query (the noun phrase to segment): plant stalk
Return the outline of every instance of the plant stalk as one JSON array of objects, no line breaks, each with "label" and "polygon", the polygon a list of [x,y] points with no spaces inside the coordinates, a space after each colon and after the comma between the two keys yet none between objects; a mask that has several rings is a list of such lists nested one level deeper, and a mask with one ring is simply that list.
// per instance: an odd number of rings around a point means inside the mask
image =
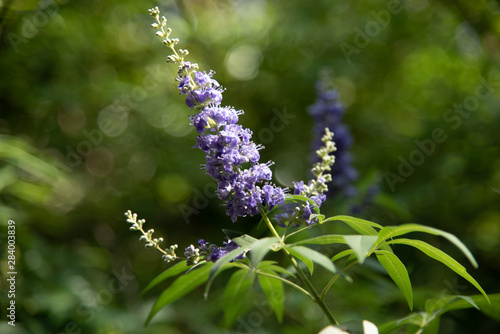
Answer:
[{"label": "plant stalk", "polygon": [[[312,284],[298,264],[294,257],[290,254],[288,250],[284,248],[281,249],[285,254],[293,266],[312,297],[314,302],[319,305],[323,312],[326,316],[332,325],[337,325],[339,324],[327,306],[322,298],[321,298]],[[281,238],[277,232],[267,216],[261,208],[261,213],[269,229],[270,229],[274,236]],[[282,243],[284,245],[283,240]]]}]

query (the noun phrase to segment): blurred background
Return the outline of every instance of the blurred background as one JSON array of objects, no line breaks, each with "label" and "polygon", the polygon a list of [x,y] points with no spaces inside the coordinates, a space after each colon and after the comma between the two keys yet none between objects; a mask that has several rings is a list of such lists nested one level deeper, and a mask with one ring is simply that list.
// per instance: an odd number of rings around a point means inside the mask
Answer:
[{"label": "blurred background", "polygon": [[[453,255],[472,274],[488,293],[499,293],[500,253],[500,30],[499,1],[438,0],[292,1],[238,0],[206,1],[56,0],[0,0],[0,181],[1,333],[315,333],[327,324],[313,304],[287,288],[284,324],[279,324],[264,303],[263,293],[256,286],[246,314],[229,330],[222,328],[221,293],[228,276],[220,275],[207,301],[199,289],[161,311],[146,329],[143,322],[161,288],[136,301],[141,290],[167,267],[158,254],[144,248],[137,233],[130,232],[122,214],[130,208],[170,244],[178,243],[181,250],[201,238],[220,245],[224,239],[223,228],[248,232],[254,229],[259,219],[249,216],[233,224],[213,192],[214,182],[199,167],[205,161],[202,152],[193,148],[196,135],[189,123],[190,112],[175,87],[176,66],[164,62],[169,53],[154,34],[147,9],[158,5],[191,61],[199,63],[201,69],[217,71],[215,77],[226,89],[223,103],[245,111],[239,122],[254,131],[254,140],[267,148],[261,151],[262,161],[273,160],[276,183],[291,187],[291,181],[309,178],[312,120],[306,111],[316,98],[315,85],[323,68],[329,68],[346,111],[344,119],[353,135],[352,157],[359,174],[356,197],[333,196],[322,208],[324,214],[350,214],[356,204],[356,216],[390,226],[412,222],[436,227],[455,234],[470,248],[480,264],[475,271],[457,249],[437,237],[415,235]],[[327,297],[333,313],[341,320],[366,319],[378,324],[406,316],[410,312],[402,295],[390,279],[369,263],[352,272],[354,283],[338,282]],[[396,252],[408,266],[415,292],[415,310],[423,309],[426,299],[447,294],[477,294],[474,288],[440,264],[409,249],[396,247]],[[441,322],[441,333],[498,333],[500,323],[476,310],[451,311]],[[6,325],[7,220],[16,221],[16,328]],[[326,273],[314,278],[318,285],[328,281]],[[378,191],[366,201],[366,192],[374,185]]]}]

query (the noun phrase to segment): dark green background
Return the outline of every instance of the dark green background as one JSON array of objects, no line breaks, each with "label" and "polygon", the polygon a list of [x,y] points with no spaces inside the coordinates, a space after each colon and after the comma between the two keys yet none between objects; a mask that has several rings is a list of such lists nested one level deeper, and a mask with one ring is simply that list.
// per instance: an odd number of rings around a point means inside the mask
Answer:
[{"label": "dark green background", "polygon": [[[239,122],[254,131],[254,140],[267,146],[261,153],[263,161],[274,160],[275,181],[290,186],[290,181],[308,178],[312,122],[306,110],[315,100],[315,83],[324,67],[331,69],[346,110],[345,120],[356,139],[352,151],[361,191],[374,182],[381,188],[375,200],[358,215],[386,226],[412,222],[428,225],[456,234],[473,252],[481,266],[475,271],[461,254],[448,243],[434,237],[415,235],[446,251],[463,263],[488,293],[498,293],[500,242],[500,67],[500,26],[498,1],[256,1],[67,1],[2,1],[0,60],[0,244],[5,245],[8,219],[16,220],[17,260],[16,295],[17,327],[0,323],[2,333],[223,333],[220,300],[227,276],[221,275],[206,302],[200,289],[160,312],[148,328],[142,326],[159,290],[134,303],[136,297],[146,284],[166,267],[158,255],[143,248],[136,233],[130,232],[122,214],[130,208],[169,243],[178,243],[181,249],[202,238],[217,244],[225,240],[221,228],[251,232],[258,220],[247,216],[233,225],[213,193],[213,181],[200,169],[204,154],[193,148],[196,134],[189,126],[189,110],[175,88],[175,66],[164,62],[169,53],[154,35],[147,9],[159,5],[180,45],[191,53],[188,59],[216,72],[215,78],[226,88],[223,103],[245,111]],[[354,283],[341,282],[330,293],[328,303],[338,320],[367,319],[377,324],[404,316],[410,311],[396,286],[369,264],[353,273]],[[231,330],[247,333],[315,333],[326,324],[315,305],[287,289],[285,323],[281,326],[262,304],[263,294],[255,287],[256,302]],[[405,248],[395,248],[408,267],[416,293],[416,310],[422,308],[426,298],[449,294],[475,294],[474,288],[439,264]],[[496,332],[500,324],[474,310],[450,313],[442,322],[441,333]],[[349,214],[348,207],[361,198],[347,200],[339,196],[324,204],[324,214]],[[278,114],[291,115],[278,131],[268,131]],[[8,298],[4,291],[0,296],[2,323]],[[454,107],[468,102],[471,112],[456,113]],[[327,282],[326,272],[317,271],[317,283]],[[431,142],[434,131],[441,131],[439,143]],[[422,153],[416,141],[425,142],[429,151]],[[409,171],[404,167],[412,158],[418,164]],[[386,177],[401,177],[391,186]],[[6,260],[1,260],[2,273],[8,271]],[[6,246],[1,248],[2,259],[6,259]],[[3,274],[0,287],[5,290],[6,282]],[[180,214],[191,207],[192,214]]]}]

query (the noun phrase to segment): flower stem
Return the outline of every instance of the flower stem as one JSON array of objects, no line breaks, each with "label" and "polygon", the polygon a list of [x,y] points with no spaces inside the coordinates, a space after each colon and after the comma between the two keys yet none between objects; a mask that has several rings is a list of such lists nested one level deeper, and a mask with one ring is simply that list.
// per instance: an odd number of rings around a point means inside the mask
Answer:
[{"label": "flower stem", "polygon": [[[320,307],[332,325],[337,325],[339,324],[334,317],[322,298],[321,298],[312,284],[298,264],[294,257],[290,253],[286,248],[280,249],[283,251],[293,266],[312,297],[313,301]],[[261,208],[261,213],[268,227],[272,231],[273,235],[281,239],[279,235],[263,210]],[[281,241],[283,246],[285,244]]]},{"label": "flower stem", "polygon": [[358,263],[357,259],[356,261],[354,261],[345,267],[341,272],[341,273],[336,274],[328,283],[323,290],[320,296],[320,300],[324,300],[326,294],[331,287],[342,274],[344,272],[353,265],[357,263]]}]

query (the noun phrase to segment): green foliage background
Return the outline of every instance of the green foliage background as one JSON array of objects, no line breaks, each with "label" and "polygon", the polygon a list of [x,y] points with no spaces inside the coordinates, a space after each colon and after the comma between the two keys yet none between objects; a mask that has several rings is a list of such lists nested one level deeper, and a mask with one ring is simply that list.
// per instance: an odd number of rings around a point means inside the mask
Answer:
[{"label": "green foliage background", "polygon": [[[224,238],[221,228],[252,232],[258,220],[246,217],[233,225],[213,194],[214,184],[200,169],[204,154],[192,148],[196,139],[187,119],[190,112],[174,86],[175,68],[164,63],[168,53],[149,26],[152,21],[145,10],[158,4],[180,42],[191,54],[188,59],[217,72],[216,78],[226,89],[224,103],[245,111],[240,123],[254,130],[255,140],[264,143],[263,160],[273,160],[277,181],[291,187],[291,181],[308,178],[312,121],[306,111],[315,98],[315,84],[322,69],[331,68],[347,112],[345,118],[356,138],[352,151],[362,187],[377,182],[381,192],[358,216],[386,225],[413,222],[439,228],[457,235],[472,251],[481,266],[471,273],[488,293],[498,293],[500,242],[500,67],[499,1],[396,1],[261,1],[141,1],[3,0],[1,5],[0,84],[0,237],[2,259],[6,259],[7,220],[16,220],[17,260],[17,327],[7,327],[4,306],[8,302],[4,273],[1,282],[1,332],[12,333],[222,333],[221,292],[228,277],[218,278],[207,301],[202,300],[202,288],[161,311],[147,329],[142,326],[156,295],[151,293],[134,303],[141,289],[166,267],[158,255],[146,250],[129,229],[122,214],[129,208],[147,220],[147,226],[183,248],[201,238],[220,244]],[[369,261],[353,273],[354,283],[341,282],[330,293],[328,303],[340,320],[367,319],[377,324],[404,316],[410,311],[395,285]],[[313,333],[326,324],[317,309],[301,296],[287,289],[284,322],[280,326],[264,302],[263,293],[255,288],[246,313],[228,333]],[[427,298],[447,294],[476,294],[473,288],[440,265],[404,248],[398,249],[416,288],[415,303],[417,310]],[[441,322],[441,333],[496,332],[500,324],[475,310],[450,312]],[[398,174],[402,162],[418,155],[417,141],[430,140],[437,128],[447,137],[401,182],[389,184],[387,172]],[[483,79],[490,82],[490,94],[467,114],[450,114],[448,110],[473,99]],[[349,204],[339,196],[322,206],[325,214],[349,214]],[[276,115],[291,115],[280,132],[266,133]],[[426,236],[426,240],[467,263],[450,244]],[[382,10],[390,19],[378,24]],[[1,261],[1,273],[7,272],[6,260]]]}]

